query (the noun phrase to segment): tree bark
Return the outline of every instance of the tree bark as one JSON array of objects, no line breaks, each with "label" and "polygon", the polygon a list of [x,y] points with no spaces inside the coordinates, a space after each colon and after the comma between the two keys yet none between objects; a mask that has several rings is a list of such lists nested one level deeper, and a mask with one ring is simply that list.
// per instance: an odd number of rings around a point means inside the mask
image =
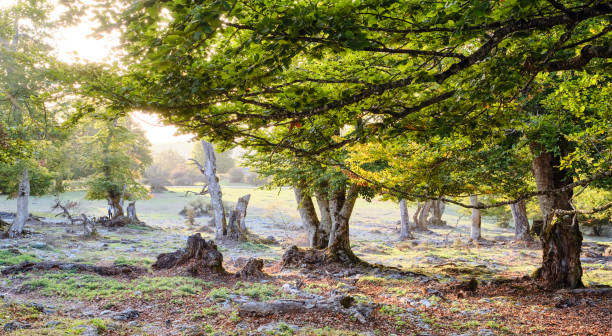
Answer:
[{"label": "tree bark", "polygon": [[247,241],[247,231],[245,221],[246,213],[248,205],[250,198],[250,193],[238,199],[237,203],[235,208],[231,214],[227,227],[226,238],[234,240]]},{"label": "tree bark", "polygon": [[225,212],[223,205],[221,187],[220,187],[218,178],[216,174],[216,158],[212,144],[206,141],[202,140],[206,161],[204,165],[204,173],[208,182],[208,188],[211,198],[211,202],[214,211],[215,227],[215,235],[216,239],[223,239],[227,232]]},{"label": "tree bark", "polygon": [[[541,276],[550,287],[557,288],[577,288],[583,286],[581,279],[582,271],[580,257],[582,238],[575,215],[563,215],[555,213],[555,209],[564,210],[573,210],[571,199],[573,194],[571,190],[561,192],[547,193],[538,197],[544,220],[542,231],[540,238],[543,249],[543,258]],[[532,167],[538,192],[561,188],[572,182],[569,172],[559,169],[560,160],[559,156],[541,150],[538,145],[532,144],[531,149],[535,156],[532,163]]]},{"label": "tree bark", "polygon": [[530,232],[525,202],[522,200],[518,202],[510,205],[515,227],[515,240],[520,241],[531,241],[532,239]]},{"label": "tree bark", "polygon": [[26,222],[29,216],[29,203],[30,185],[27,167],[24,171],[23,176],[18,188],[17,207],[17,211],[16,216],[14,220],[9,229],[7,234],[9,238],[15,238],[21,236]]},{"label": "tree bark", "polygon": [[130,202],[126,210],[127,216],[130,221],[130,222],[138,224],[140,221],[137,216],[136,213],[135,202]]},{"label": "tree bark", "polygon": [[295,186],[294,191],[302,223],[308,233],[309,241],[309,248],[323,249],[327,247],[327,236],[320,229],[321,225],[316,213],[316,211],[311,197],[304,192],[302,188],[296,187]]},{"label": "tree bark", "polygon": [[350,246],[349,227],[349,222],[358,194],[356,185],[351,185],[348,191],[344,188],[340,188],[332,193],[333,197],[330,201],[330,205],[332,224],[332,229],[330,235],[328,247],[330,253],[338,257],[341,261],[350,262],[357,260],[357,258],[352,251]]},{"label": "tree bark", "polygon": [[321,235],[322,239],[320,246],[324,248],[328,246],[328,242],[331,230],[332,223],[330,205],[329,198],[328,194],[324,193],[317,193],[316,198],[320,214],[320,218],[319,220],[320,224],[319,229],[322,233]]},{"label": "tree bark", "polygon": [[[472,212],[471,217],[472,221],[471,228],[471,240],[475,241],[481,239],[481,211],[478,209],[472,208]],[[470,204],[474,206],[478,205],[478,195],[470,195]]]},{"label": "tree bark", "polygon": [[444,212],[445,208],[445,204],[443,201],[439,200],[433,200],[431,201],[432,205],[433,215],[431,220],[431,224],[436,225],[445,225],[446,223],[442,220],[442,216]]},{"label": "tree bark", "polygon": [[399,203],[401,219],[401,225],[400,240],[406,240],[414,238],[410,232],[409,219],[409,215],[406,201],[405,199],[401,199]]},{"label": "tree bark", "polygon": [[421,208],[418,214],[417,220],[416,223],[416,228],[420,230],[426,231],[427,230],[428,222],[428,218],[430,213],[431,207],[431,201],[425,201],[424,203],[420,204]]},{"label": "tree bark", "polygon": [[110,191],[107,200],[109,208],[110,215],[109,218],[112,219],[119,217],[124,215],[123,209],[121,205],[121,199],[120,201],[121,196]]}]

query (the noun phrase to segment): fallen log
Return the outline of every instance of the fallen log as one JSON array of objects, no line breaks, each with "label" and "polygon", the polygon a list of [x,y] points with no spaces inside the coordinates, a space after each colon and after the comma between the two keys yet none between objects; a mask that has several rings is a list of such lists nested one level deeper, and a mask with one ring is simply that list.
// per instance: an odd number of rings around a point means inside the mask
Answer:
[{"label": "fallen log", "polygon": [[85,264],[61,262],[22,262],[22,263],[2,269],[1,273],[5,275],[23,273],[39,270],[43,270],[45,271],[54,269],[63,270],[75,270],[79,272],[89,272],[104,276],[110,276],[123,275],[132,276],[144,273],[147,271],[143,268],[127,265],[100,266]]},{"label": "fallen log", "polygon": [[307,299],[303,300],[293,299],[281,299],[267,302],[251,301],[239,303],[238,310],[240,316],[252,316],[261,317],[275,314],[298,313],[303,313],[310,310],[314,310],[338,313],[354,317],[362,323],[366,323],[377,305],[369,304],[365,304],[355,305],[355,301],[353,297],[344,295],[340,295],[325,299]]}]

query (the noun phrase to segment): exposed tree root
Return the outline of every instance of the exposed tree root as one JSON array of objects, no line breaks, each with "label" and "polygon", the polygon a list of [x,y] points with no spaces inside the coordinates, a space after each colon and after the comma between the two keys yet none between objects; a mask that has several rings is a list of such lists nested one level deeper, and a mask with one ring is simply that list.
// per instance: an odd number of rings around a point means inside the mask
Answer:
[{"label": "exposed tree root", "polygon": [[194,275],[209,274],[207,273],[223,274],[227,273],[222,265],[223,258],[222,254],[218,251],[216,244],[212,241],[205,241],[198,232],[188,238],[186,249],[180,249],[171,253],[165,253],[158,255],[157,260],[152,266],[154,270],[168,269],[180,266],[186,265],[189,272]]},{"label": "exposed tree root", "polygon": [[98,274],[104,276],[114,276],[119,275],[134,276],[147,272],[144,268],[134,266],[124,265],[102,266],[98,266],[86,264],[59,262],[24,262],[20,264],[4,268],[1,272],[4,275],[15,274],[35,271],[38,270],[45,270],[45,271],[54,269],[63,270],[75,270],[79,272],[89,272]]},{"label": "exposed tree root", "polygon": [[386,266],[379,264],[371,264],[360,259],[353,254],[352,251],[336,250],[328,248],[324,250],[310,249],[301,249],[296,246],[291,246],[283,255],[281,262],[281,268],[297,267],[311,269],[326,269],[330,271],[346,271],[348,270],[362,272],[368,272],[375,270],[383,275],[386,273],[407,276],[425,276],[425,275],[413,272],[403,271],[395,267]]}]

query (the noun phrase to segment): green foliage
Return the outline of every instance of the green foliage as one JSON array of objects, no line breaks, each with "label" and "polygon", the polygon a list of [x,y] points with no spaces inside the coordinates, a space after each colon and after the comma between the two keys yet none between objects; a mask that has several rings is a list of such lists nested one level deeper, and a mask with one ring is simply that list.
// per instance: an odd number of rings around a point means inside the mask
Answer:
[{"label": "green foliage", "polygon": [[24,159],[12,164],[0,164],[0,194],[5,194],[13,197],[16,193],[23,176],[24,169],[28,168],[28,175],[30,182],[30,195],[37,196],[46,194],[51,188],[53,184],[54,174],[34,160],[30,159]]},{"label": "green foliage", "polygon": [[89,177],[86,199],[97,199],[118,198],[122,195],[129,200],[145,198],[148,194],[148,189],[138,182],[147,166],[151,163],[150,145],[143,132],[126,117],[115,117],[109,121],[92,121],[93,133],[90,137],[82,140],[89,144],[86,160],[88,166],[95,173]]},{"label": "green foliage", "polygon": [[[231,169],[235,167],[235,162],[231,155],[231,151],[219,151],[217,146],[215,148],[216,168],[218,174],[228,173]],[[204,152],[203,145],[199,142],[195,142],[193,148],[192,152],[191,157],[195,159],[203,166],[205,165],[206,159]]]},{"label": "green foliage", "polygon": [[4,266],[5,265],[15,265],[24,262],[37,262],[41,260],[35,256],[30,254],[19,253],[18,251],[6,250],[0,250],[0,265]]}]

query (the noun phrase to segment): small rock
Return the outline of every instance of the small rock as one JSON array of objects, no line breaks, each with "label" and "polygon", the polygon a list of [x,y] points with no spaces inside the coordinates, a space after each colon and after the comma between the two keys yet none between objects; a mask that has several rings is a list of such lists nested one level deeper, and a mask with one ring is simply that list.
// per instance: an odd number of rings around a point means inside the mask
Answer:
[{"label": "small rock", "polygon": [[426,299],[423,299],[418,302],[423,306],[427,307],[428,308],[432,306],[433,305],[430,301]]},{"label": "small rock", "polygon": [[47,244],[43,242],[39,241],[35,241],[30,243],[30,247],[39,249],[43,249],[47,247]]},{"label": "small rock", "polygon": [[26,329],[31,328],[31,325],[27,324],[28,323],[23,323],[16,321],[12,321],[7,323],[4,325],[4,330],[7,331],[13,331],[19,329]]},{"label": "small rock", "polygon": [[137,319],[139,316],[139,312],[135,310],[131,309],[127,309],[123,311],[116,314],[112,316],[112,319],[119,321],[125,321]]},{"label": "small rock", "polygon": [[301,329],[299,326],[294,325],[285,323],[286,322],[273,322],[260,326],[257,330],[258,332],[267,333],[272,332],[276,332],[276,331],[280,332],[289,331],[287,330],[297,331]]},{"label": "small rock", "polygon": [[612,247],[607,247],[609,248],[606,248],[602,255],[605,256],[612,256]]},{"label": "small rock", "polygon": [[496,336],[496,335],[493,331],[489,329],[483,328],[478,331],[478,335],[481,336]]},{"label": "small rock", "polygon": [[137,327],[139,325],[138,321],[131,321],[127,323],[128,326],[133,327]]},{"label": "small rock", "polygon": [[45,324],[45,328],[53,328],[61,324],[62,324],[62,323],[58,321],[53,320],[51,321],[50,321]]},{"label": "small rock", "polygon": [[73,329],[80,331],[79,335],[84,336],[99,336],[97,327],[89,325],[81,325],[76,327]]}]

